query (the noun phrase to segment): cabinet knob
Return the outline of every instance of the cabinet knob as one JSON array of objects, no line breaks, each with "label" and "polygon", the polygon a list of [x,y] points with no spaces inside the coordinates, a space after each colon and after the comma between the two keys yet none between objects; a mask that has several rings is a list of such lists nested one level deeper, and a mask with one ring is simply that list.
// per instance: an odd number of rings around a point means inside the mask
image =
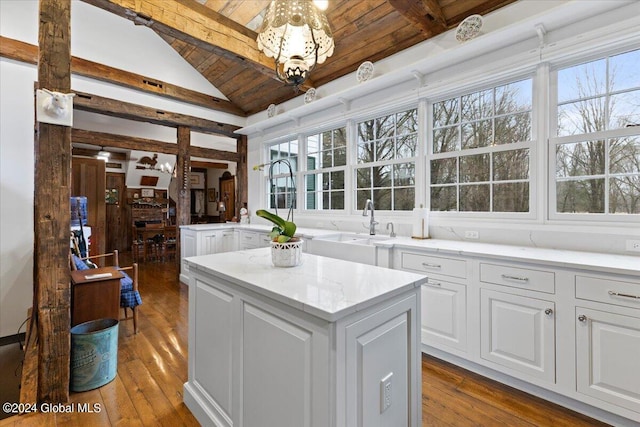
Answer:
[{"label": "cabinet knob", "polygon": [[585,315],[579,315],[578,318],[579,321],[582,322],[586,322],[587,320],[587,316]]},{"label": "cabinet knob", "polygon": [[548,308],[545,310],[545,314],[547,315],[551,315],[553,312],[554,311],[550,308]]}]

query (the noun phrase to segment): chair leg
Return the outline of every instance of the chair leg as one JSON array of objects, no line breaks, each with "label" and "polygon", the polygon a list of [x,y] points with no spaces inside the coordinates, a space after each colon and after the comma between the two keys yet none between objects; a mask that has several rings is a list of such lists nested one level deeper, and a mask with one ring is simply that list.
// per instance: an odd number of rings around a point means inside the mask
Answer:
[{"label": "chair leg", "polygon": [[138,312],[137,307],[133,307],[135,308],[132,308],[133,314],[134,332],[134,334],[137,334],[138,330]]}]

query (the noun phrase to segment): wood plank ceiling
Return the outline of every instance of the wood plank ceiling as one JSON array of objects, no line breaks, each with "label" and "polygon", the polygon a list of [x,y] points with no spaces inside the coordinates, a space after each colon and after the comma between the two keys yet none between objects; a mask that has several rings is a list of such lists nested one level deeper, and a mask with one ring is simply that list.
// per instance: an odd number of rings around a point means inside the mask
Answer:
[{"label": "wood plank ceiling", "polygon": [[[164,6],[166,2],[151,0],[84,0],[87,2],[111,11],[153,29],[212,84],[222,92],[232,104],[247,115],[263,111],[271,104],[279,104],[298,95],[292,88],[275,79],[272,60],[257,51],[257,30],[270,0],[175,0],[170,14]],[[309,87],[317,87],[354,71],[365,61],[375,62],[455,27],[464,19],[473,14],[487,14],[516,0],[330,0],[326,13],[334,35],[335,53],[311,72]],[[219,26],[209,32],[206,24]]]}]

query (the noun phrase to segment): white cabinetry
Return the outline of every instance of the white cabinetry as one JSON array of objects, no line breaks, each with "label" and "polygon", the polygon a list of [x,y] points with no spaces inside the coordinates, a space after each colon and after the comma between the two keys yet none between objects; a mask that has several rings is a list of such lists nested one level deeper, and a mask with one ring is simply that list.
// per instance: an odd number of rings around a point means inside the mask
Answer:
[{"label": "white cabinetry", "polygon": [[578,392],[621,407],[640,413],[640,318],[609,313],[576,306],[577,374],[577,388]]},{"label": "white cabinetry", "polygon": [[[364,426],[396,426],[419,427],[421,416],[420,346],[417,325],[419,314],[419,285],[424,280],[421,276],[369,266],[372,271],[363,271],[362,266],[333,259],[329,262],[309,254],[294,274],[271,266],[270,250],[263,249],[254,252],[250,261],[239,270],[233,254],[220,254],[193,262],[189,293],[189,378],[184,387],[184,401],[201,424],[221,426],[335,427]],[[286,283],[297,277],[303,277],[305,281]]]},{"label": "white cabinetry", "polygon": [[180,273],[180,281],[184,283],[188,283],[189,267],[185,260],[186,258],[198,255],[198,249],[196,237],[196,231],[186,229],[182,229],[180,233],[181,256],[181,260],[180,264],[181,268]]},{"label": "white cabinetry", "polygon": [[270,241],[268,233],[264,233],[260,232],[245,230],[240,230],[238,238],[238,249],[243,250],[252,249],[270,246]]},{"label": "white cabinetry", "polygon": [[238,246],[239,250],[244,250],[258,248],[260,247],[260,240],[258,232],[245,230],[239,230],[239,239]]},{"label": "white cabinetry", "polygon": [[504,367],[553,383],[555,379],[555,347],[554,302],[485,289],[481,289],[481,358],[496,363]]},{"label": "white cabinetry", "polygon": [[480,326],[481,358],[512,370],[511,374],[523,374],[550,382],[555,382],[555,302],[550,294],[555,294],[555,272],[531,268],[525,268],[510,264],[493,264],[480,262],[479,266],[480,286],[480,307],[481,321]]},{"label": "white cabinetry", "polygon": [[466,283],[467,273],[467,264],[466,260],[450,257],[441,257],[418,253],[403,251],[397,257],[402,270],[422,273],[429,277],[427,284],[423,285],[421,291],[421,338],[423,343],[447,351],[464,355],[467,351],[467,287]]},{"label": "white cabinetry", "polygon": [[189,266],[184,260],[189,257],[216,253],[219,251],[221,230],[213,228],[205,228],[200,225],[194,225],[189,227],[181,227],[180,233],[181,251],[181,260],[180,281],[185,284],[189,284]]},{"label": "white cabinetry", "polygon": [[234,230],[222,230],[220,233],[220,241],[219,252],[230,252],[238,250],[237,237],[238,232]]},{"label": "white cabinetry", "polygon": [[640,259],[624,256],[501,246],[442,242],[443,249],[434,241],[393,247],[392,266],[397,269],[424,273],[428,278],[421,291],[421,335],[423,351],[600,419],[610,424],[623,426],[638,425],[640,419]]},{"label": "white cabinetry", "polygon": [[216,253],[218,252],[219,238],[219,231],[213,230],[207,230],[198,233],[197,238],[199,241],[199,248],[198,255],[204,255]]},{"label": "white cabinetry", "polygon": [[[578,275],[576,279],[576,298],[583,300],[578,303],[575,314],[576,338],[577,392],[635,412],[640,420],[640,282],[616,280],[606,277]],[[595,304],[587,302],[592,300]]]}]

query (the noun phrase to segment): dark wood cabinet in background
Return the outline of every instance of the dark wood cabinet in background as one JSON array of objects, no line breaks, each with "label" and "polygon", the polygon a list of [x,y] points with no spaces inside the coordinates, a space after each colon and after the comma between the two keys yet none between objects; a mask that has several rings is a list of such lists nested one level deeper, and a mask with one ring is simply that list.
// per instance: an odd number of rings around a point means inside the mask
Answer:
[{"label": "dark wood cabinet in background", "polygon": [[87,196],[87,225],[91,227],[90,250],[90,254],[100,254],[105,253],[106,245],[105,232],[106,234],[106,219],[105,196],[106,181],[105,162],[97,159],[78,157],[74,156],[72,160],[72,177],[71,196]]},{"label": "dark wood cabinet in background", "polygon": [[130,215],[126,201],[126,196],[125,175],[121,173],[106,173],[106,191],[111,193],[107,201],[106,206],[106,252],[112,252],[114,249],[122,252],[129,250],[130,246]]}]

